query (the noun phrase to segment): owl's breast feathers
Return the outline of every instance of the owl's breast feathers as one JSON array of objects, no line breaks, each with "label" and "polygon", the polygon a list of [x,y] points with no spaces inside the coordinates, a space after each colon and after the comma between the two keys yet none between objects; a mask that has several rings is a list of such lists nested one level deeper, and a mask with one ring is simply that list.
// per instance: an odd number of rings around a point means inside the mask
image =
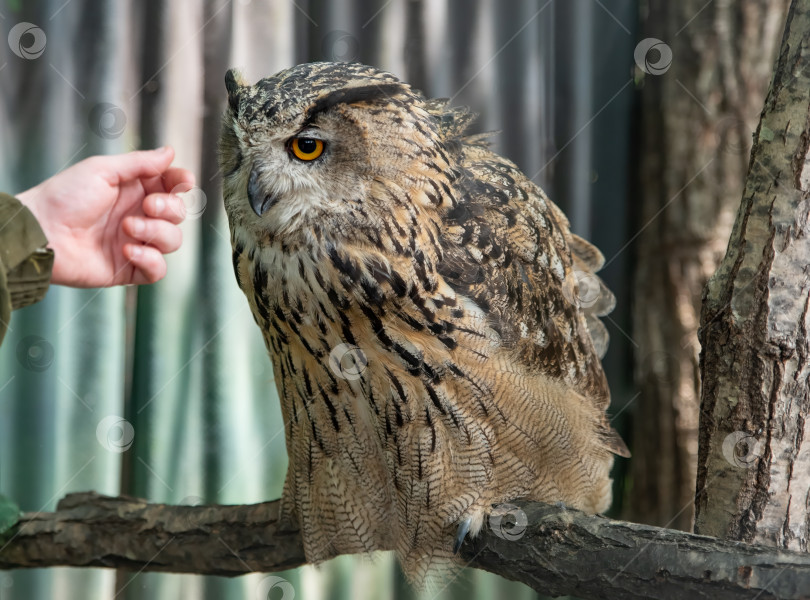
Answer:
[{"label": "owl's breast feathers", "polygon": [[[562,212],[510,162],[491,152],[479,138],[463,138],[463,129],[472,117],[464,110],[449,110],[440,101],[423,101],[402,118],[419,115],[410,140],[401,140],[402,156],[413,154],[412,164],[396,178],[376,176],[366,193],[389,203],[385,216],[370,216],[361,202],[348,207],[366,227],[336,235],[327,222],[315,223],[296,238],[256,240],[231,219],[235,272],[271,353],[284,417],[290,464],[283,499],[283,510],[299,520],[309,561],[319,561],[339,553],[396,548],[408,575],[419,581],[432,561],[452,557],[449,527],[468,517],[475,533],[493,504],[522,497],[568,504],[588,511],[604,511],[610,503],[611,452],[627,456],[627,449],[605,419],[610,396],[598,356],[606,342],[606,332],[597,317],[612,310],[613,297],[593,274],[603,263],[599,251],[572,233]],[[377,106],[372,118],[388,118]]]}]

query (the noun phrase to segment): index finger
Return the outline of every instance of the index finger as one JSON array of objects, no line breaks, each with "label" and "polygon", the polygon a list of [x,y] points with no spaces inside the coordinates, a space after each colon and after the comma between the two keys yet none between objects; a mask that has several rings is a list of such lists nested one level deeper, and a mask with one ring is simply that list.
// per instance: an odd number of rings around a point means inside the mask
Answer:
[{"label": "index finger", "polygon": [[194,186],[196,182],[196,179],[193,173],[189,170],[177,167],[171,167],[164,173],[163,178],[164,191],[170,192],[179,185],[186,184],[189,188]]},{"label": "index finger", "polygon": [[94,160],[101,175],[114,187],[136,179],[146,180],[154,178],[159,180],[163,173],[167,171],[174,156],[174,149],[168,146],[153,150],[135,151],[123,154],[98,156],[87,160]]},{"label": "index finger", "polygon": [[[183,192],[188,191],[194,186],[195,180],[195,176],[189,170],[178,167],[169,167],[162,175],[142,179],[142,183],[147,194],[155,193],[174,192]],[[174,190],[179,186],[183,186],[178,190]]]}]

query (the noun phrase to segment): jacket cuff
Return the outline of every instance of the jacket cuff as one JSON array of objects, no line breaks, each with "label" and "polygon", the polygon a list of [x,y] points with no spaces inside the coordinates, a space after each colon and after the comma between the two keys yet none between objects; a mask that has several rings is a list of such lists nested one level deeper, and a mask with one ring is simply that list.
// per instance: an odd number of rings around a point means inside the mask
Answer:
[{"label": "jacket cuff", "polygon": [[12,309],[17,309],[41,300],[45,295],[49,286],[54,258],[53,250],[46,248],[48,242],[39,224],[31,211],[11,195],[0,193],[0,272],[0,342],[5,333]]}]

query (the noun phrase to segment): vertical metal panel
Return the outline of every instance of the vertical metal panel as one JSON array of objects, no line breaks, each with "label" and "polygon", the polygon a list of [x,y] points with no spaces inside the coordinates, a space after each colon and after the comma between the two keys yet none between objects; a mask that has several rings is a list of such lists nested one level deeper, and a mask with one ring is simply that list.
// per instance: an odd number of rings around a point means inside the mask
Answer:
[{"label": "vertical metal panel", "polygon": [[[203,106],[200,177],[200,187],[207,198],[218,199],[207,206],[200,219],[201,245],[197,266],[198,298],[217,298],[223,281],[233,277],[230,256],[231,248],[223,205],[219,198],[221,187],[221,178],[215,149],[218,144],[222,111],[225,107],[223,92],[223,74],[230,64],[230,54],[227,49],[231,47],[233,26],[232,14],[233,6],[230,2],[206,2],[203,13],[205,27],[202,32],[203,78],[202,102]],[[217,302],[201,302],[199,323],[205,347],[200,357],[201,373],[201,395],[203,427],[202,461],[203,497],[206,503],[223,501],[222,487],[236,458],[232,448],[238,430],[228,430],[228,425],[238,425],[228,420],[230,383],[228,345],[228,337],[220,338],[237,308],[224,298]],[[204,599],[215,600],[245,592],[244,582],[208,577],[205,586]]]},{"label": "vertical metal panel", "polygon": [[541,66],[544,61],[538,33],[542,22],[552,18],[551,4],[545,1],[540,3],[524,0],[511,0],[499,4],[499,9],[495,14],[498,42],[498,53],[494,61],[497,94],[501,101],[499,107],[500,151],[511,158],[530,178],[541,170],[540,157],[543,140],[550,137],[550,124],[541,121],[546,100],[542,92],[541,81]]},{"label": "vertical metal panel", "polygon": [[[636,393],[632,378],[632,356],[635,346],[631,324],[632,295],[631,290],[631,275],[632,257],[626,245],[632,234],[629,216],[632,206],[635,153],[632,146],[635,88],[631,80],[633,50],[637,41],[638,21],[636,0],[619,0],[609,4],[610,13],[602,9],[595,13],[591,63],[589,67],[593,81],[593,111],[599,115],[594,118],[587,135],[593,139],[591,162],[591,226],[588,236],[606,256],[606,264],[600,275],[617,297],[617,307],[605,321],[611,336],[609,350],[603,361],[612,394],[611,424],[622,433],[626,441],[631,442],[628,434]],[[625,475],[630,461],[617,458],[614,470],[614,501],[611,514],[620,514],[624,501]]]},{"label": "vertical metal panel", "polygon": [[[0,141],[2,189],[20,191],[82,155],[170,143],[177,147],[177,163],[194,168],[208,204],[200,217],[184,224],[185,247],[169,259],[169,276],[164,282],[138,290],[133,369],[129,380],[124,374],[124,295],[121,289],[93,292],[53,289],[44,303],[18,313],[0,356],[0,385],[15,377],[0,393],[0,488],[34,510],[70,489],[119,490],[121,460],[130,470],[122,489],[159,501],[195,503],[200,501],[253,502],[279,496],[286,464],[283,427],[271,369],[264,346],[230,270],[228,235],[214,164],[216,122],[224,99],[223,72],[226,62],[243,70],[250,82],[305,60],[359,60],[391,71],[432,96],[445,96],[482,114],[473,131],[502,131],[492,138],[496,148],[553,191],[555,201],[570,208],[575,228],[587,235],[589,228],[605,248],[618,248],[623,204],[629,98],[625,94],[589,125],[594,112],[623,82],[622,61],[607,56],[626,56],[631,40],[606,38],[611,19],[592,1],[496,0],[224,0],[135,3],[140,20],[130,27],[126,5],[110,0],[48,1],[1,21],[6,35],[13,19],[45,22],[58,10],[47,36],[51,60],[87,96],[83,101],[45,61],[10,61],[0,73],[1,123],[14,134]],[[443,589],[420,595],[406,586],[390,555],[371,562],[353,556],[282,574],[304,598],[534,598],[532,591],[482,572],[463,572]],[[254,596],[261,574],[225,583],[193,576],[128,574],[119,580],[120,598],[241,598]],[[51,572],[14,573],[11,599],[50,597],[56,580],[64,597],[110,597],[112,574],[90,571],[60,579]],[[135,427],[135,444],[124,456],[103,450],[94,434],[101,416],[122,414],[127,384],[131,385],[127,413]],[[28,332],[41,332],[54,345],[57,359],[42,375],[21,368],[13,347]],[[129,120],[124,136],[110,140],[94,137],[87,124],[88,105],[103,101],[121,105]],[[636,0],[622,0],[619,20],[632,18]],[[611,352],[619,348],[619,359],[607,358],[611,370],[624,367],[616,333]],[[64,380],[94,411],[88,420],[85,408],[59,380]],[[610,266],[621,288],[623,258]],[[85,458],[94,457],[91,465],[70,481]]]},{"label": "vertical metal panel", "polygon": [[[52,510],[60,497],[69,492],[90,489],[117,494],[121,455],[105,451],[96,440],[96,424],[105,416],[120,410],[123,369],[123,290],[73,290],[52,288],[42,303],[15,313],[0,358],[0,489],[15,498],[25,510]],[[77,2],[73,11],[60,11],[61,2],[27,3],[16,8],[3,6],[1,63],[6,65],[0,72],[0,94],[5,122],[2,144],[1,189],[18,192],[93,152],[119,152],[126,144],[126,132],[120,137],[99,135],[93,128],[93,107],[104,101],[127,107],[119,94],[126,76],[120,67],[125,48],[119,46],[121,15],[127,8],[127,2],[114,5],[99,1]],[[0,596],[5,600],[58,597],[68,590],[79,590],[88,597],[111,596],[115,575],[110,571],[53,569],[0,574]],[[12,54],[6,44],[11,26],[27,21],[41,28],[48,38],[42,56],[28,61]],[[42,337],[40,350],[50,348],[54,357],[32,369],[25,359],[26,339],[30,334]],[[77,35],[83,27],[93,28],[93,36]]]},{"label": "vertical metal panel", "polygon": [[555,92],[557,106],[566,108],[555,114],[554,131],[555,146],[553,198],[568,215],[573,231],[588,238],[591,227],[590,207],[591,193],[591,159],[593,138],[589,135],[581,135],[593,115],[593,78],[589,66],[593,56],[594,11],[600,9],[590,0],[573,0],[557,5],[558,30],[556,54],[560,61],[556,67]]},{"label": "vertical metal panel", "polygon": [[[158,368],[155,363],[160,354],[160,288],[153,286],[140,286],[127,292],[135,297],[135,318],[136,326],[133,337],[132,386],[127,392],[126,417],[138,433],[154,431],[158,407],[152,402],[161,385],[155,375]],[[141,42],[140,71],[138,79],[140,112],[139,125],[141,147],[156,147],[162,144],[163,136],[161,130],[166,101],[164,82],[165,75],[156,74],[166,58],[166,25],[165,8],[160,0],[146,0],[139,5],[140,32]],[[122,480],[122,493],[149,497],[151,476],[148,465],[153,463],[153,446],[146,435],[137,435],[133,442],[132,452],[123,457],[125,464],[124,476]]]}]

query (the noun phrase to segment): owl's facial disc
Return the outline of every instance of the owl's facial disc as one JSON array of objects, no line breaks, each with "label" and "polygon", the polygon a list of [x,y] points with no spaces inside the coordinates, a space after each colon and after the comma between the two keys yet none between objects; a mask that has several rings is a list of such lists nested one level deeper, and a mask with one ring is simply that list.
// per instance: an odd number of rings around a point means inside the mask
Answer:
[{"label": "owl's facial disc", "polygon": [[291,134],[283,131],[266,133],[260,130],[248,130],[246,137],[255,136],[247,145],[260,151],[247,151],[249,168],[242,198],[260,220],[262,227],[278,230],[291,226],[291,221],[299,221],[313,208],[326,209],[327,198],[341,195],[341,191],[335,187],[334,177],[324,177],[323,167],[329,167],[331,155],[326,149],[331,135],[312,126]]}]

